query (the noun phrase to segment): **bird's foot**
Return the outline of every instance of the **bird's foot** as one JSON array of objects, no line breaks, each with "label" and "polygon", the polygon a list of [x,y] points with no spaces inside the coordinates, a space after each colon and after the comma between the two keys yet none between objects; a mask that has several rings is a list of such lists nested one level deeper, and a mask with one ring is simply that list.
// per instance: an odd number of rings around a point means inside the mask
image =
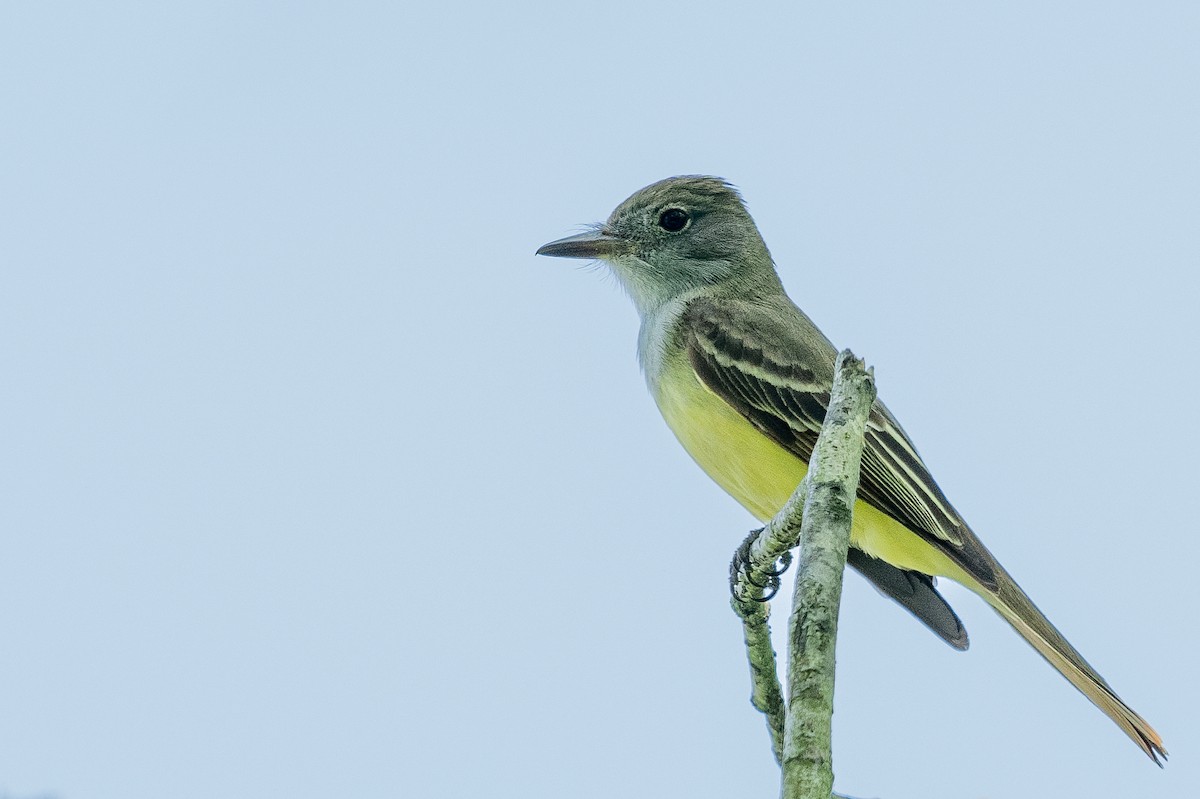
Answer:
[{"label": "bird's foot", "polygon": [[[764,528],[758,528],[750,533],[736,551],[730,565],[730,588],[732,596],[739,600],[749,599],[758,602],[766,602],[773,598],[780,586],[780,576],[787,570],[791,563],[791,553],[786,551],[777,561],[778,569],[755,570],[751,552],[754,543]],[[743,580],[762,592],[760,596],[755,596],[753,591],[749,597],[743,597],[739,585]],[[757,572],[767,579],[763,583],[754,578]]]}]

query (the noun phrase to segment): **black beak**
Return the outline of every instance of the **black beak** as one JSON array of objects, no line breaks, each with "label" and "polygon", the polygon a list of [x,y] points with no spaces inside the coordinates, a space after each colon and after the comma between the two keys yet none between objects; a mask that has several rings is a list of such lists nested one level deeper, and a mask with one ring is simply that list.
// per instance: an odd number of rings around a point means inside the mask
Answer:
[{"label": "black beak", "polygon": [[553,241],[542,246],[537,250],[535,254],[557,257],[593,259],[600,259],[617,254],[622,248],[625,240],[597,231],[593,231]]}]

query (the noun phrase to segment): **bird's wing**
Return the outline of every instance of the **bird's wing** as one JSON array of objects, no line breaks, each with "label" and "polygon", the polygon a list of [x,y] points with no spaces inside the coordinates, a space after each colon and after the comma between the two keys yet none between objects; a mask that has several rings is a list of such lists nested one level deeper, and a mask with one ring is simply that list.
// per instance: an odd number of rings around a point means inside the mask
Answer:
[{"label": "bird's wing", "polygon": [[[689,362],[700,381],[776,443],[808,462],[828,407],[836,351],[806,316],[791,304],[760,305],[749,300],[700,298],[689,303],[680,318],[679,333]],[[995,589],[996,581],[993,558],[966,525],[937,486],[908,437],[883,404],[876,401],[868,418],[858,496],[941,550],[981,585]]]},{"label": "bird's wing", "polygon": [[847,563],[872,583],[881,594],[892,599],[908,610],[920,621],[952,647],[965,651],[970,644],[964,625],[948,603],[936,589],[935,578],[914,571],[901,569],[851,546],[847,554]]}]

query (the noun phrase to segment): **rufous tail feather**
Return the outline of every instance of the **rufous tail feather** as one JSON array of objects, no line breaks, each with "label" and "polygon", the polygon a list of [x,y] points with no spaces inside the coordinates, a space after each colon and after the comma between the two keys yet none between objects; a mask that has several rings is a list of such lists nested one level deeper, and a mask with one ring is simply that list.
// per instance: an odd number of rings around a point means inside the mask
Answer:
[{"label": "rufous tail feather", "polygon": [[1009,575],[1000,571],[997,575],[998,589],[994,593],[985,589],[981,594],[1005,620],[1058,671],[1111,719],[1160,767],[1167,756],[1161,737],[1144,719],[1121,700],[1107,683],[1067,641],[1049,621]]}]

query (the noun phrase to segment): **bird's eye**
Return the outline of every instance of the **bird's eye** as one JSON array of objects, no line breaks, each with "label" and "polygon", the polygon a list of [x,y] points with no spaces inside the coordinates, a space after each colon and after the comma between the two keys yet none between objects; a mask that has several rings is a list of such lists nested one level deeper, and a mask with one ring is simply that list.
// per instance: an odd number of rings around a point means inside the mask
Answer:
[{"label": "bird's eye", "polygon": [[669,208],[661,213],[658,220],[659,226],[669,232],[678,232],[685,228],[690,220],[689,214],[681,208]]}]

